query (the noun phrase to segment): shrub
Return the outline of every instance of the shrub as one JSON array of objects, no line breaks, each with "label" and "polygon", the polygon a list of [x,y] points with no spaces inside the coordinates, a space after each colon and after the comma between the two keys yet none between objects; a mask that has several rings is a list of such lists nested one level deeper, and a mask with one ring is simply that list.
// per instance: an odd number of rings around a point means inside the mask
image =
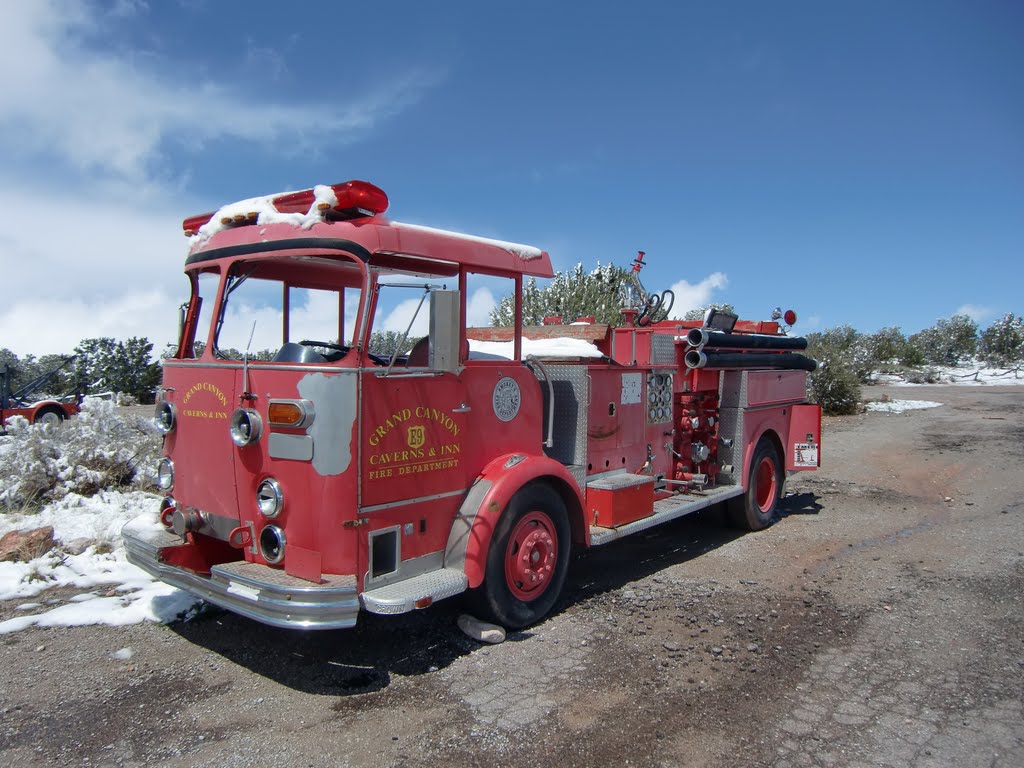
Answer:
[{"label": "shrub", "polygon": [[812,401],[820,404],[824,413],[832,415],[852,414],[859,411],[861,398],[861,383],[867,381],[872,370],[866,338],[849,325],[844,325],[821,332],[809,334],[807,354],[819,362],[819,368],[809,376],[809,396]]},{"label": "shrub", "polygon": [[874,369],[883,369],[890,367],[916,368],[925,364],[926,360],[922,350],[910,343],[899,327],[887,327],[865,338],[864,342],[868,353],[868,364]]},{"label": "shrub", "polygon": [[922,369],[908,371],[905,375],[905,379],[908,383],[917,384],[934,384],[942,382],[942,376],[934,367],[927,367]]},{"label": "shrub", "polygon": [[934,365],[955,365],[963,361],[973,358],[976,352],[978,335],[978,324],[966,315],[954,315],[948,319],[940,319],[935,326],[925,329],[910,337],[909,343],[919,350],[927,363]]},{"label": "shrub", "polygon": [[0,445],[0,511],[39,507],[73,493],[88,496],[113,488],[145,487],[152,483],[152,468],[160,452],[162,439],[150,419],[119,414],[113,402],[89,398],[84,402],[80,415],[59,425],[30,425],[22,417],[8,420],[8,436]]},{"label": "shrub", "polygon": [[978,346],[978,354],[987,363],[994,366],[1009,367],[1017,365],[1024,361],[1024,319],[1015,316],[1011,313],[1007,313],[1004,317],[994,323],[982,333]]},{"label": "shrub", "polygon": [[859,412],[861,399],[861,383],[856,373],[841,362],[837,361],[832,363],[823,363],[809,378],[810,400],[821,405],[823,412],[829,415],[847,415]]}]

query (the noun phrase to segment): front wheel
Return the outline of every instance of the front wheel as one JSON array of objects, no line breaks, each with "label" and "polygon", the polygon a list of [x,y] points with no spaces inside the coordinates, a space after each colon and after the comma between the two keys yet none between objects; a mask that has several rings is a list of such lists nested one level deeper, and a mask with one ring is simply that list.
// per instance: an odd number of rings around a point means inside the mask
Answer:
[{"label": "front wheel", "polygon": [[488,554],[484,582],[477,595],[482,612],[497,623],[511,629],[519,629],[539,621],[550,612],[560,595],[567,577],[571,540],[571,534],[565,505],[560,496],[550,487],[542,484],[534,484],[525,487],[515,494],[502,514],[493,536]]},{"label": "front wheel", "polygon": [[751,459],[746,490],[742,496],[732,499],[728,503],[728,514],[730,522],[733,526],[753,531],[761,530],[771,525],[775,518],[777,505],[783,486],[782,469],[777,449],[769,437],[763,435],[758,442]]}]

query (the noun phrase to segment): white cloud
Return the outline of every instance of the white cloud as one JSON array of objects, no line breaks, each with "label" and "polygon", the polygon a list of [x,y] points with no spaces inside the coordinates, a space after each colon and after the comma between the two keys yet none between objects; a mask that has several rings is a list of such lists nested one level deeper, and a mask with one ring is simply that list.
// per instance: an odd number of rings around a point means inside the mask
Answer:
[{"label": "white cloud", "polygon": [[822,324],[821,317],[817,315],[812,315],[802,319],[798,314],[798,325],[802,327],[803,332],[808,332],[819,328]]},{"label": "white cloud", "polygon": [[122,339],[132,336],[147,336],[158,349],[177,334],[176,308],[188,295],[188,284],[182,273],[187,242],[176,225],[179,217],[165,206],[142,208],[134,201],[119,198],[89,199],[57,190],[26,186],[15,191],[0,188],[0,208],[3,225],[0,229],[4,300],[0,305],[0,344],[21,355],[69,352],[83,338],[106,336]]},{"label": "white cloud", "polygon": [[490,289],[483,287],[475,291],[469,298],[467,302],[467,326],[473,327],[490,326],[490,315],[497,303],[495,298]]},{"label": "white cloud", "polygon": [[[496,305],[496,300],[491,290],[486,287],[481,287],[471,293],[467,301],[467,326],[490,326],[490,313]],[[404,300],[387,313],[383,321],[375,323],[374,330],[405,332],[420,303],[420,296]],[[429,331],[429,298],[423,303],[409,333],[409,338],[417,338],[427,335]],[[383,313],[378,311],[378,318]]]},{"label": "white cloud", "polygon": [[22,357],[28,354],[69,353],[83,338],[106,337],[125,339],[134,336],[145,337],[154,343],[154,355],[160,354],[164,344],[176,338],[177,328],[176,308],[180,302],[180,297],[171,296],[159,290],[144,290],[107,301],[92,301],[85,299],[55,300],[42,295],[24,298],[4,307],[0,314],[0,344]]},{"label": "white cloud", "polygon": [[[137,57],[117,50],[90,48],[85,41],[99,33],[102,21],[90,5],[38,0],[28,3],[4,4],[5,31],[0,34],[0,145],[6,144],[23,158],[27,154],[56,159],[81,172],[134,181],[160,176],[170,142],[178,148],[199,148],[205,142],[226,138],[274,144],[298,153],[314,146],[314,139],[353,140],[381,120],[400,112],[434,82],[436,74],[419,70],[392,81],[372,84],[361,97],[342,102],[332,99],[319,103],[278,103],[266,98],[248,102],[228,83],[195,80],[198,76],[183,70],[182,62],[165,62],[162,74],[139,67]],[[264,65],[252,72],[257,81],[270,78]],[[119,7],[141,13],[145,7],[130,3]]]},{"label": "white cloud", "polygon": [[[210,203],[189,201],[181,189],[187,172],[175,162],[173,151],[201,151],[203,143],[224,139],[268,143],[299,153],[326,138],[336,142],[356,139],[378,122],[399,112],[433,84],[433,73],[418,71],[389,82],[366,83],[365,96],[342,100],[331,95],[318,103],[277,103],[265,93],[249,101],[231,82],[198,78],[188,61],[170,61],[153,52],[124,50],[123,41],[110,39],[117,18],[148,12],[145,1],[123,0],[109,7],[71,0],[4,3],[0,47],[0,204],[0,261],[4,299],[0,304],[0,344],[22,355],[70,351],[82,338],[147,336],[158,351],[177,336],[177,307],[189,292],[182,270],[187,245],[179,226],[183,214],[201,211]],[[280,343],[278,315],[261,316],[253,348],[275,347]],[[273,53],[250,45],[254,82],[265,82],[275,73]],[[304,321],[300,315],[294,330],[301,333]]]},{"label": "white cloud", "polygon": [[729,281],[725,273],[715,272],[694,285],[684,279],[672,285],[671,289],[674,294],[675,299],[671,316],[675,318],[682,318],[687,311],[697,308],[704,307],[713,302],[714,291],[726,287]]},{"label": "white cloud", "polygon": [[957,309],[954,314],[961,315],[966,315],[977,323],[982,324],[995,315],[994,310],[988,307],[970,304],[964,304]]},{"label": "white cloud", "polygon": [[417,296],[400,302],[394,309],[389,312],[382,323],[373,325],[375,330],[390,331],[404,333],[411,322],[413,323],[408,338],[415,338],[427,335],[429,331],[429,313],[428,309],[429,299],[423,301],[421,306],[421,297]]}]

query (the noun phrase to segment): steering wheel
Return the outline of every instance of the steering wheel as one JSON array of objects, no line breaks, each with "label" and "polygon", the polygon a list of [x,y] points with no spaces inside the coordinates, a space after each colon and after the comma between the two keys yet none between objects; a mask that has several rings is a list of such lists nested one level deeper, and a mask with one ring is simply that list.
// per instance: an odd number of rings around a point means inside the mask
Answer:
[{"label": "steering wheel", "polygon": [[320,347],[335,350],[343,354],[347,354],[350,349],[349,345],[345,345],[315,340],[303,340],[299,342],[302,346],[313,347]]}]

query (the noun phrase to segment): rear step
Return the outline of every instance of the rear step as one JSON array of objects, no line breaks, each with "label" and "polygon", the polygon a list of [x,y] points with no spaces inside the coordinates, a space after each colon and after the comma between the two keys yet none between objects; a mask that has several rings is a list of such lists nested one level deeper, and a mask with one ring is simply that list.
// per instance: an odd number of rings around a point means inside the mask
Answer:
[{"label": "rear step", "polygon": [[595,525],[590,526],[591,546],[598,546],[606,544],[623,537],[696,512],[723,501],[743,494],[742,485],[713,487],[702,491],[695,491],[654,502],[653,514],[611,529]]},{"label": "rear step", "polygon": [[404,613],[428,606],[438,600],[456,595],[466,590],[468,586],[468,579],[463,571],[447,568],[429,572],[388,585],[365,591],[361,596],[364,609],[375,614],[390,615]]}]

